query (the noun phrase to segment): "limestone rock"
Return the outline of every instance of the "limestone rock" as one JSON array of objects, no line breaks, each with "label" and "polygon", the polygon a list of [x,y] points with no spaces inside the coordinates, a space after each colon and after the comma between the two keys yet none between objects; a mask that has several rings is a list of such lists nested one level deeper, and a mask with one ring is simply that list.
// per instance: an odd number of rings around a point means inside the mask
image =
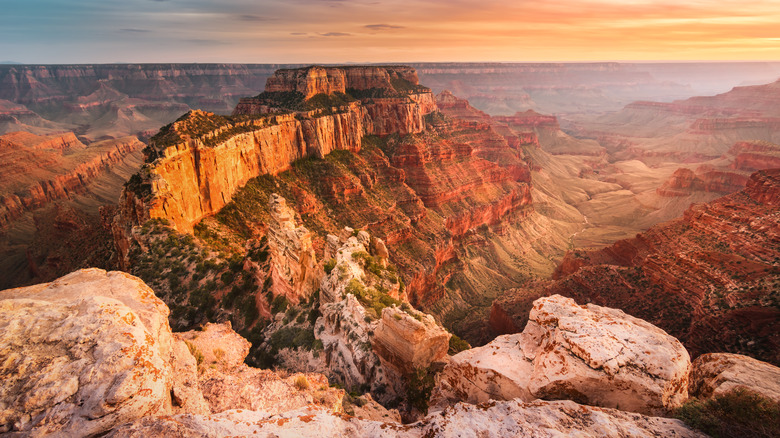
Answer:
[{"label": "limestone rock", "polygon": [[434,392],[434,403],[440,405],[459,400],[475,403],[493,399],[519,398],[527,402],[535,398],[552,399],[568,399],[587,404],[643,413],[660,413],[680,405],[687,397],[687,377],[690,364],[688,353],[678,341],[653,325],[617,310],[593,305],[579,306],[571,299],[555,295],[535,300],[525,331],[518,334],[500,336],[487,345],[458,353],[437,378],[437,386]]},{"label": "limestone rock", "polygon": [[312,244],[312,233],[303,226],[297,227],[294,210],[288,206],[284,198],[274,193],[269,196],[269,208],[271,215],[268,232],[268,240],[271,257],[271,274],[274,279],[274,296],[285,295],[291,302],[296,303],[312,294],[317,287],[320,274]]},{"label": "limestone rock", "polygon": [[167,320],[168,309],[141,280],[121,272],[108,272],[97,269],[87,269],[72,273],[53,282],[0,292],[0,343],[4,359],[0,365],[0,377],[4,383],[0,387],[0,432],[19,431],[31,436],[54,434],[83,436],[103,433],[115,426],[147,415],[172,413],[170,392],[173,386],[170,363],[173,350],[173,340]]},{"label": "limestone rock", "polygon": [[222,369],[231,369],[242,365],[249,352],[251,345],[248,341],[233,330],[230,321],[221,324],[207,323],[199,330],[195,330],[174,334],[176,339],[184,341],[192,346],[191,348],[201,354],[203,366],[207,367],[213,364]]},{"label": "limestone rock", "polygon": [[336,252],[335,257],[336,263],[334,268],[330,273],[322,278],[320,286],[320,295],[321,303],[329,303],[339,301],[344,297],[345,289],[353,279],[359,281],[363,285],[362,279],[365,277],[363,269],[352,255],[357,253],[366,252],[366,247],[357,241],[357,237],[348,237],[346,241]]},{"label": "limestone rock", "polygon": [[173,413],[210,414],[211,410],[202,393],[199,388],[198,371],[198,365],[196,359],[191,353],[187,344],[183,341],[177,339],[174,343],[174,347],[172,363],[173,386],[170,393]]},{"label": "limestone rock", "polygon": [[330,377],[348,388],[366,386],[375,389],[379,387],[392,387],[392,382],[388,382],[389,373],[371,347],[371,333],[376,323],[367,322],[365,310],[351,293],[338,302],[325,304],[320,307],[322,315],[316,322],[314,331],[316,336],[323,344],[326,362],[330,371]]},{"label": "limestone rock", "polygon": [[404,373],[411,372],[419,368],[427,368],[432,362],[442,360],[448,353],[450,334],[436,323],[432,316],[414,310],[404,311],[396,307],[388,307],[382,310],[382,317],[375,330],[373,341],[373,347],[377,353]]},{"label": "limestone rock", "polygon": [[646,416],[614,410],[579,405],[570,401],[538,401],[527,403],[514,400],[478,405],[459,404],[442,412],[431,415],[416,423],[406,425],[375,421],[337,414],[318,408],[305,408],[272,416],[264,412],[236,410],[206,417],[197,415],[180,415],[173,417],[148,417],[134,423],[117,428],[108,436],[112,438],[197,437],[257,436],[344,437],[385,437],[390,438],[453,437],[521,437],[538,438],[575,436],[585,438],[653,437],[706,438],[703,434],[689,429],[679,420]]},{"label": "limestone rock", "polygon": [[758,393],[773,400],[780,402],[780,368],[747,356],[725,353],[708,353],[700,356],[693,361],[689,379],[689,392],[692,397],[707,398],[721,395],[738,388],[745,388]]},{"label": "limestone rock", "polygon": [[235,409],[257,410],[275,414],[311,405],[321,406],[334,412],[339,412],[343,409],[341,402],[344,395],[344,390],[330,387],[327,378],[321,374],[309,373],[303,374],[299,373],[286,377],[282,377],[274,371],[254,368],[243,365],[227,372],[216,368],[206,368],[200,376],[200,388],[213,413],[217,413]]},{"label": "limestone rock", "polygon": [[278,413],[312,404],[322,406],[337,412],[341,410],[341,401],[344,394],[343,390],[330,388],[327,378],[320,374],[310,373],[282,376],[273,371],[253,368],[246,365],[244,360],[249,352],[251,344],[232,329],[231,324],[228,322],[220,324],[207,324],[199,330],[194,330],[174,335],[179,339],[188,343],[193,354],[200,356],[200,365],[197,377],[198,387],[208,406],[208,412],[217,413],[232,409],[262,410],[271,413]]}]

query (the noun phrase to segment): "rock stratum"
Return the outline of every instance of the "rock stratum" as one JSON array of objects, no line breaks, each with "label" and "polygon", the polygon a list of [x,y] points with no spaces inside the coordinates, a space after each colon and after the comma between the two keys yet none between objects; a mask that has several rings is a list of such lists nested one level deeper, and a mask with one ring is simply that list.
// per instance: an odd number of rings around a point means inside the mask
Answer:
[{"label": "rock stratum", "polygon": [[780,315],[777,308],[778,252],[779,221],[777,217],[780,169],[758,171],[751,175],[744,190],[709,203],[692,206],[681,219],[656,226],[632,239],[618,241],[612,246],[596,251],[574,251],[567,254],[556,272],[554,282],[512,291],[494,303],[491,319],[497,332],[515,332],[524,326],[531,303],[536,297],[557,293],[582,301],[617,307],[657,325],[682,341],[695,358],[701,353],[726,351],[745,354],[775,364],[780,363],[777,332]]},{"label": "rock stratum", "polygon": [[[311,157],[321,158],[335,150],[359,151],[364,135],[377,135],[419,133],[424,129],[423,116],[436,108],[430,91],[419,86],[413,73],[399,78],[415,89],[396,91],[386,77],[384,83],[375,77],[382,73],[388,76],[395,71],[385,68],[364,68],[355,74],[352,68],[329,68],[312,67],[299,70],[281,70],[269,79],[264,97],[242,101],[236,109],[234,118],[226,118],[199,111],[190,112],[152,138],[147,159],[149,163],[135,184],[136,190],[125,191],[121,203],[128,208],[141,204],[142,217],[122,218],[134,226],[152,218],[162,218],[170,221],[177,230],[188,232],[197,221],[220,210],[249,179],[265,174],[274,175],[289,168],[294,161]],[[312,97],[323,95],[326,101],[331,93],[353,90],[362,91],[383,90],[376,85],[386,85],[398,96],[374,98],[368,104],[356,100],[333,102],[311,102]],[[269,107],[278,109],[295,108],[300,104],[309,103],[310,110],[278,115],[268,115]],[[279,95],[298,102],[278,101]]]},{"label": "rock stratum", "polygon": [[41,135],[18,131],[0,136],[0,159],[3,164],[3,171],[0,175],[0,272],[3,272],[0,287],[8,287],[53,279],[77,268],[91,266],[109,267],[112,247],[104,247],[106,237],[111,237],[101,225],[100,207],[115,204],[126,180],[139,169],[142,162],[144,144],[135,137],[124,137],[85,144],[71,132]]},{"label": "rock stratum", "polygon": [[[344,390],[331,388],[324,376],[314,373],[283,376],[275,372],[248,367],[243,362],[250,345],[226,324],[209,324],[194,332],[172,333],[167,322],[168,309],[141,280],[124,273],[94,269],[77,271],[54,282],[0,292],[0,334],[7,356],[0,369],[4,384],[0,388],[0,431],[11,436],[110,436],[114,437],[211,436],[220,437],[253,434],[344,436],[460,436],[464,433],[488,433],[495,436],[519,435],[528,436],[572,435],[589,436],[656,436],[703,437],[677,420],[661,418],[578,404],[572,401],[490,401],[480,404],[456,403],[410,424],[400,424],[378,407],[370,414],[354,416],[344,412]],[[550,317],[566,320],[566,308],[577,308],[554,297],[546,305]],[[658,333],[663,332],[619,312],[590,306],[588,311],[600,311]],[[603,338],[592,330],[579,340],[597,343]],[[592,320],[593,327],[609,330],[610,323]],[[669,348],[678,348],[672,339]],[[549,307],[557,301],[563,306]]]}]

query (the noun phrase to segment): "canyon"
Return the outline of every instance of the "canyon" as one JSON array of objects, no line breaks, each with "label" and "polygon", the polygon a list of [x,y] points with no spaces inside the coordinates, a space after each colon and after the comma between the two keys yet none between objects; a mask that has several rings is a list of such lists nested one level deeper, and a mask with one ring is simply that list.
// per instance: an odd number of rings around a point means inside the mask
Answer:
[{"label": "canyon", "polygon": [[780,173],[776,169],[753,173],[744,190],[708,203],[693,205],[680,219],[655,226],[631,239],[621,241],[600,250],[568,252],[554,274],[552,282],[511,291],[493,303],[490,320],[495,330],[503,333],[520,331],[525,324],[530,304],[536,297],[557,293],[582,301],[617,307],[657,325],[682,341],[694,357],[702,353],[726,351],[743,353],[776,364],[780,361],[776,329],[780,318],[777,307],[778,243],[777,196]]},{"label": "canyon", "polygon": [[[83,430],[111,436],[164,436],[175,423],[193,434],[219,430],[218,435],[324,428],[355,433],[455,434],[456,424],[487,424],[502,415],[523,426],[489,426],[503,434],[538,429],[540,418],[625,425],[601,432],[619,436],[623,426],[648,435],[669,432],[698,437],[681,423],[665,418],[695,396],[707,399],[745,388],[773,398],[772,385],[749,385],[739,374],[770,382],[778,373],[778,194],[780,160],[776,100],[780,82],[739,87],[716,96],[691,97],[692,79],[704,74],[693,65],[678,83],[660,81],[662,67],[603,63],[576,65],[500,65],[242,66],[230,65],[132,66],[2,66],[0,155],[7,164],[0,179],[0,248],[5,287],[49,281],[78,268],[122,269],[129,274],[88,269],[48,284],[2,292],[11,321],[24,311],[23,296],[80,307],[89,326],[132,325],[137,365],[149,365],[157,379],[142,388],[117,385],[119,413],[95,415],[95,407],[74,404],[80,382],[56,394],[41,370],[32,379],[44,395],[26,417],[21,398],[4,404],[3,431]],[[66,288],[71,284],[107,282],[126,290],[140,290],[127,310],[98,293],[94,303]],[[134,300],[154,306],[155,320],[144,345],[134,317],[151,324]],[[747,83],[775,73],[776,64],[765,63],[743,77]],[[94,309],[111,307],[125,317],[116,321]],[[723,80],[696,86],[721,91]],[[121,397],[136,390],[143,396],[136,402]],[[46,412],[49,403],[68,411]],[[665,100],[626,102],[627,97]]]}]

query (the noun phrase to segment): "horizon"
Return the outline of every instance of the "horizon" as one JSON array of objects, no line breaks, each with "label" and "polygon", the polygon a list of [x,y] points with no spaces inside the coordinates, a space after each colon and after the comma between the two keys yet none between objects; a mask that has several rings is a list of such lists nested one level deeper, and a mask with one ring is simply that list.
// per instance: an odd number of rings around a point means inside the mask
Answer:
[{"label": "horizon", "polygon": [[552,4],[524,1],[508,4],[495,0],[483,0],[476,6],[465,0],[446,2],[438,0],[385,2],[372,0],[296,0],[292,2],[235,0],[216,2],[205,0],[129,0],[118,4],[87,0],[7,0],[0,22],[0,59],[23,64],[136,64],[140,63],[329,64],[422,63],[457,62],[483,63],[716,62],[780,62],[780,4],[768,0],[751,2],[701,0],[690,5],[668,0],[565,0]]}]

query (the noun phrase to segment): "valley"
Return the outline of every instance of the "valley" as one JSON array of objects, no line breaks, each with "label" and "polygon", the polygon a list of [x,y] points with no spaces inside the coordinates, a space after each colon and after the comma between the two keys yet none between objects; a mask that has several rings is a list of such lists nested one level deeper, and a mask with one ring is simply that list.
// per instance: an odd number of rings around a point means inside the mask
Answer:
[{"label": "valley", "polygon": [[[45,289],[44,299],[61,304],[79,294],[70,284],[123,284],[122,302],[155,328],[138,355],[152,350],[154,369],[185,368],[188,381],[165,377],[149,394],[165,413],[215,414],[231,409],[270,409],[267,401],[251,397],[294,384],[308,403],[284,393],[290,409],[349,410],[431,429],[430,412],[450,412],[458,402],[493,403],[482,415],[495,415],[496,401],[578,403],[600,407],[617,423],[625,411],[664,416],[687,401],[691,360],[731,352],[779,366],[780,276],[780,121],[778,63],[728,66],[719,80],[698,81],[712,65],[666,66],[655,64],[442,64],[317,66],[273,65],[164,65],[0,66],[0,247],[3,288],[44,283],[5,292],[10,300]],[[269,387],[230,398],[225,388],[243,379]],[[505,367],[504,360],[535,369],[528,379]],[[127,427],[147,432],[168,427],[157,423],[137,423]],[[627,333],[640,333],[641,347],[615,339]],[[100,316],[108,326],[129,321]],[[77,414],[99,434],[108,431]],[[555,369],[557,363],[570,364],[571,374]],[[224,338],[227,351],[210,343]],[[165,343],[155,351],[153,336]]]}]

